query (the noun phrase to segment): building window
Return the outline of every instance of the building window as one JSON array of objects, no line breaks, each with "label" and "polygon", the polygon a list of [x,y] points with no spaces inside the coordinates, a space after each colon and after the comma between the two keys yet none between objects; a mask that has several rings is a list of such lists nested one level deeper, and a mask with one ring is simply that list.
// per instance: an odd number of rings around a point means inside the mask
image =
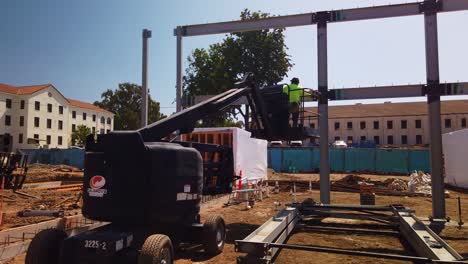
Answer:
[{"label": "building window", "polygon": [[387,139],[387,144],[391,145],[394,144],[393,140],[393,136],[388,136]]},{"label": "building window", "polygon": [[20,102],[20,107],[21,109],[25,109],[25,102],[26,101],[22,100]]},{"label": "building window", "polygon": [[387,123],[387,129],[393,129],[393,121],[392,120],[388,120]]},{"label": "building window", "polygon": [[47,107],[49,113],[52,113],[52,104],[48,104]]},{"label": "building window", "polygon": [[72,131],[73,133],[76,129],[76,125],[74,124],[72,124]]},{"label": "building window", "polygon": [[467,126],[467,122],[466,118],[463,118],[461,121],[461,126],[462,128],[466,128]]},{"label": "building window", "polygon": [[100,134],[104,134],[105,132],[105,130],[104,129],[100,129]]},{"label": "building window", "polygon": [[39,101],[35,101],[35,110],[39,111],[40,109],[40,102]]},{"label": "building window", "polygon": [[401,120],[401,129],[407,129],[407,120]]},{"label": "building window", "polygon": [[348,136],[347,138],[347,142],[350,143],[354,142],[353,141],[353,137],[352,136]]},{"label": "building window", "polygon": [[421,145],[422,143],[422,135],[416,135],[416,144]]},{"label": "building window", "polygon": [[340,126],[340,123],[339,122],[335,122],[334,126],[335,130],[339,130]]},{"label": "building window", "polygon": [[39,117],[35,117],[34,120],[34,126],[38,128],[40,125],[40,121]]},{"label": "building window", "polygon": [[361,121],[360,124],[360,129],[362,130],[366,128],[366,122],[365,121]]},{"label": "building window", "polygon": [[59,106],[59,114],[61,114],[62,116],[63,112],[63,106]]},{"label": "building window", "polygon": [[105,124],[105,118],[103,117],[102,116],[100,120],[101,124]]},{"label": "building window", "polygon": [[23,134],[20,133],[18,139],[18,143],[21,144],[23,143]]},{"label": "building window", "polygon": [[93,114],[92,117],[92,121],[95,122],[96,122],[96,115]]},{"label": "building window", "polygon": [[347,129],[352,129],[353,127],[353,123],[351,122],[347,122]]},{"label": "building window", "polygon": [[11,109],[12,105],[12,100],[10,99],[6,99],[6,108]]},{"label": "building window", "polygon": [[451,119],[445,119],[445,128],[451,128],[452,127],[451,123]]},{"label": "building window", "polygon": [[380,145],[380,140],[379,136],[374,136],[374,143],[378,145],[379,143]]},{"label": "building window", "polygon": [[58,136],[58,145],[62,145],[63,141],[63,140],[62,136]]},{"label": "building window", "polygon": [[64,121],[60,120],[58,122],[58,128],[59,130],[63,130],[63,122]]},{"label": "building window", "polygon": [[313,129],[315,129],[315,123],[310,123],[310,127]]},{"label": "building window", "polygon": [[20,116],[19,124],[21,128],[22,127],[24,126],[24,116]]},{"label": "building window", "polygon": [[50,129],[52,128],[52,119],[47,119],[47,128]]},{"label": "building window", "polygon": [[403,145],[407,145],[408,144],[408,140],[406,135],[402,135],[401,138],[401,144]]},{"label": "building window", "polygon": [[72,111],[72,118],[75,119],[76,117],[76,111]]},{"label": "building window", "polygon": [[92,127],[92,134],[96,134],[96,127]]},{"label": "building window", "polygon": [[110,133],[110,129],[107,129],[106,132],[107,134]]},{"label": "building window", "polygon": [[339,136],[335,136],[335,141],[339,141],[340,139],[340,137]]},{"label": "building window", "polygon": [[374,121],[373,124],[374,129],[379,129],[379,121]]},{"label": "building window", "polygon": [[47,135],[46,139],[47,145],[50,145],[51,143],[51,136],[49,135]]},{"label": "building window", "polygon": [[11,116],[9,115],[5,115],[5,124],[6,126],[10,126],[11,124]]},{"label": "building window", "polygon": [[415,128],[419,129],[420,127],[421,129],[422,125],[421,120],[417,119],[419,120],[415,120]]},{"label": "building window", "polygon": [[86,112],[85,114],[84,112],[82,115],[83,120],[86,120],[87,116]]},{"label": "building window", "polygon": [[34,134],[33,138],[34,136],[34,139],[39,139],[39,135],[38,134]]},{"label": "building window", "polygon": [[366,136],[361,136],[360,140],[362,141],[366,141]]},{"label": "building window", "polygon": [[109,116],[107,119],[107,124],[109,124],[110,126],[111,122],[111,118]]}]

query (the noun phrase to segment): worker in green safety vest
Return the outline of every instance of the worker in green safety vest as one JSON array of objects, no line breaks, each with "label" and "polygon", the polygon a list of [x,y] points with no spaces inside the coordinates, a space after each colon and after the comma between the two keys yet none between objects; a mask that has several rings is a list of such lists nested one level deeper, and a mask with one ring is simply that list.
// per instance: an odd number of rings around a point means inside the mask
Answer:
[{"label": "worker in green safety vest", "polygon": [[308,96],[312,95],[308,92],[304,91],[304,89],[303,88],[299,86],[299,78],[295,77],[291,80],[291,85],[284,85],[283,88],[283,93],[287,94],[289,97],[289,111],[292,117],[293,127],[297,127],[298,125],[298,120],[300,107],[301,97],[304,96]]}]

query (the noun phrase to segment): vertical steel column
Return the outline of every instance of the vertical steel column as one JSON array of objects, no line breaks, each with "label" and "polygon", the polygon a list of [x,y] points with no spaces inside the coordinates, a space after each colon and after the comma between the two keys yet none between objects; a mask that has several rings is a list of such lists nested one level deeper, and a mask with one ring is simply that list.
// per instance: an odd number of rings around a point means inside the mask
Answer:
[{"label": "vertical steel column", "polygon": [[177,57],[176,84],[176,111],[178,112],[182,110],[182,78],[183,80],[182,65],[183,61],[182,58],[182,27],[177,27],[176,31],[177,43]]},{"label": "vertical steel column", "polygon": [[328,86],[327,41],[327,27],[328,13],[317,13],[317,38],[318,44],[317,48],[318,52],[318,87],[320,94],[318,109],[319,113],[320,154],[320,201],[325,204],[330,204],[330,175],[329,156],[328,133]]},{"label": "vertical steel column", "polygon": [[432,202],[433,218],[438,219],[442,219],[446,216],[443,172],[442,163],[442,140],[441,121],[440,98],[441,93],[440,88],[439,72],[438,43],[437,14],[438,2],[434,1],[426,1],[423,6],[424,10],[425,33],[426,63],[428,106],[430,133],[431,170],[432,184]]},{"label": "vertical steel column", "polygon": [[147,126],[148,122],[148,79],[147,75],[148,71],[148,39],[151,38],[151,31],[147,29],[143,29],[142,37],[143,41],[142,54],[142,88],[141,95],[142,99],[141,106],[141,126],[143,127]]}]

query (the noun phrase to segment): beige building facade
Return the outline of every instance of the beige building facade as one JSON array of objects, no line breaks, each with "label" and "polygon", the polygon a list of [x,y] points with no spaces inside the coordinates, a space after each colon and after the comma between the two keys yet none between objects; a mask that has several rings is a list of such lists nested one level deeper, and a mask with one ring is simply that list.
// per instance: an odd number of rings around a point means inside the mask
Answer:
[{"label": "beige building facade", "polygon": [[19,149],[43,148],[68,148],[74,145],[71,138],[71,134],[78,125],[85,125],[98,134],[102,134],[107,133],[113,130],[113,123],[114,114],[108,111],[88,103],[75,100],[64,97],[57,88],[50,84],[17,87],[0,83],[0,134],[2,138],[1,146],[9,145],[8,149],[2,148],[0,151],[15,151]]},{"label": "beige building facade", "polygon": [[[348,143],[373,142],[379,145],[395,145],[399,146],[430,145],[429,124],[427,110],[427,103],[423,102],[399,103],[392,103],[388,102],[381,104],[361,104],[337,106],[329,106],[329,142],[332,143],[337,140],[342,140]],[[468,112],[468,100],[454,100],[452,101],[443,101],[441,105],[441,117],[442,133],[450,132],[467,128]],[[318,129],[318,120],[309,120],[308,125]],[[317,111],[317,107],[311,107],[306,110],[313,112]]]}]

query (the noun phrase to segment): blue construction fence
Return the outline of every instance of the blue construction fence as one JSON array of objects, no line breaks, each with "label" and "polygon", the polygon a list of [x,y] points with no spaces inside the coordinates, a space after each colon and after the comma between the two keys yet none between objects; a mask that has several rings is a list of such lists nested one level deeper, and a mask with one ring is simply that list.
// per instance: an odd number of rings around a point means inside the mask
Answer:
[{"label": "blue construction fence", "polygon": [[82,149],[21,149],[22,152],[29,155],[28,160],[28,164],[38,163],[56,165],[64,164],[76,167],[82,169],[84,168],[84,159],[85,151]]},{"label": "blue construction fence", "polygon": [[[429,150],[396,149],[348,148],[346,149],[330,149],[329,155],[330,161],[331,171],[336,172],[361,172],[391,174],[409,174],[411,171],[418,170],[430,172],[430,157]],[[313,172],[318,170],[320,161],[319,148],[268,148],[268,166],[276,171],[283,172]]]}]

